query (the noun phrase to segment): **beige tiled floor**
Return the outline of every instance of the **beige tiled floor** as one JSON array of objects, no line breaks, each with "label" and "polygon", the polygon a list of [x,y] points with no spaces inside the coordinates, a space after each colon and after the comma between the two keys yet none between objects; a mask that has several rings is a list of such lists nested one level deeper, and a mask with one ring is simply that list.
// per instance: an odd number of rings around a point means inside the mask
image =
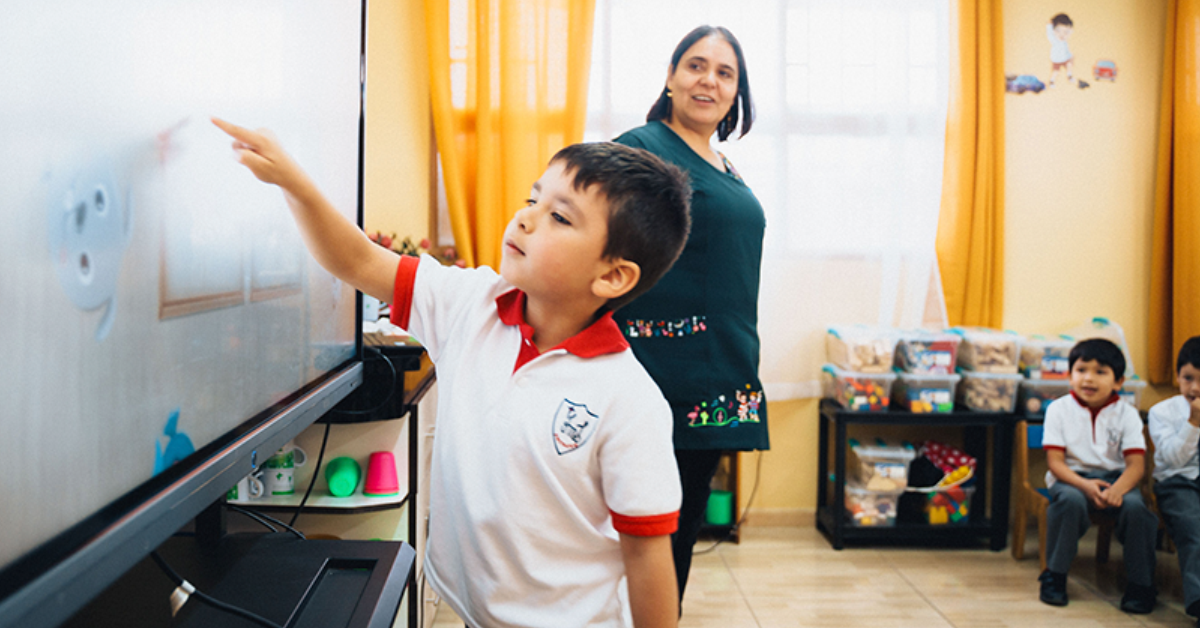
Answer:
[{"label": "beige tiled floor", "polygon": [[[747,528],[739,545],[725,544],[695,558],[679,628],[859,627],[866,628],[1007,628],[1049,626],[1056,628],[1191,627],[1196,623],[1184,615],[1175,554],[1160,553],[1156,578],[1160,593],[1158,606],[1151,615],[1128,615],[1117,608],[1124,584],[1120,545],[1114,544],[1109,564],[1095,564],[1093,531],[1083,541],[1068,582],[1069,606],[1060,609],[1038,602],[1036,532],[1027,546],[1027,559],[1015,561],[1008,550],[875,547],[851,547],[834,552],[825,537],[811,527],[798,528]],[[435,627],[463,626],[448,608],[438,614]],[[697,549],[709,546],[702,540]]]}]

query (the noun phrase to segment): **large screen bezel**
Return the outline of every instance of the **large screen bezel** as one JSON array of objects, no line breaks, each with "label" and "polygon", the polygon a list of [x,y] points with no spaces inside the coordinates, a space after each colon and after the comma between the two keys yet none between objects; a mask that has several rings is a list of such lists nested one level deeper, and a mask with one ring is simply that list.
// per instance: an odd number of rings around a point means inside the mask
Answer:
[{"label": "large screen bezel", "polygon": [[[348,360],[243,423],[11,563],[0,568],[0,627],[51,628],[62,623],[205,509],[224,496],[230,486],[257,468],[274,452],[324,415],[362,383],[362,319],[356,315],[354,353]],[[368,0],[360,1],[359,107],[356,221],[361,229],[363,222],[367,20]],[[362,312],[362,294],[357,292],[355,312]]]}]

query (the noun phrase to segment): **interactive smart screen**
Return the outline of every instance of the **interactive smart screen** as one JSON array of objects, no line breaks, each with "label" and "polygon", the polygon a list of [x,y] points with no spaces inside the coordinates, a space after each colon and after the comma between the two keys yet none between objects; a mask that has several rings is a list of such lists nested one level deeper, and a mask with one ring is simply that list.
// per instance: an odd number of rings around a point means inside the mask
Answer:
[{"label": "interactive smart screen", "polygon": [[0,25],[0,519],[0,571],[170,469],[190,454],[224,438],[355,357],[355,292],[322,270],[306,252],[279,189],[260,183],[234,159],[229,140],[208,121],[214,115],[251,128],[270,127],[350,220],[358,221],[363,5],[360,0],[46,1],[6,3]]}]

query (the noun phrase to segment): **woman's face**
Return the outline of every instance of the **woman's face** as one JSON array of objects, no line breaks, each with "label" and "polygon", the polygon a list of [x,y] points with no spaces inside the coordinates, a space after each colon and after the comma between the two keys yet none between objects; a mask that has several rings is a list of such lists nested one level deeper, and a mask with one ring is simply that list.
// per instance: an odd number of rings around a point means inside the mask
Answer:
[{"label": "woman's face", "polygon": [[739,82],[737,57],[731,45],[721,37],[713,35],[699,40],[686,51],[667,80],[667,87],[672,93],[672,120],[676,122],[711,135],[719,123],[728,113],[735,101]]}]

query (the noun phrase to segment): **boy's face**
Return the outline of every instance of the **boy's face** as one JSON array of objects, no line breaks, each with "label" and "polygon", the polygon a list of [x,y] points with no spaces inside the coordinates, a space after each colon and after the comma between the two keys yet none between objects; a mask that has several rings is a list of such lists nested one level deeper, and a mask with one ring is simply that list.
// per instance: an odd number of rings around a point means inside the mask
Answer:
[{"label": "boy's face", "polygon": [[1188,362],[1180,368],[1178,374],[1178,381],[1180,393],[1191,403],[1200,397],[1200,370]]},{"label": "boy's face", "polygon": [[1070,35],[1072,31],[1072,27],[1064,24],[1059,24],[1054,27],[1054,32],[1057,38],[1065,42]]},{"label": "boy's face", "polygon": [[526,205],[515,214],[504,232],[500,273],[509,283],[538,298],[576,298],[590,293],[593,280],[602,274],[605,266],[602,253],[607,243],[609,208],[607,200],[594,184],[583,190],[576,190],[563,162],[553,162],[534,185]]},{"label": "boy's face", "polygon": [[1119,379],[1115,378],[1112,368],[1097,361],[1079,359],[1071,366],[1070,381],[1072,391],[1090,407],[1099,407],[1105,404],[1111,396],[1123,383],[1123,378]]}]

